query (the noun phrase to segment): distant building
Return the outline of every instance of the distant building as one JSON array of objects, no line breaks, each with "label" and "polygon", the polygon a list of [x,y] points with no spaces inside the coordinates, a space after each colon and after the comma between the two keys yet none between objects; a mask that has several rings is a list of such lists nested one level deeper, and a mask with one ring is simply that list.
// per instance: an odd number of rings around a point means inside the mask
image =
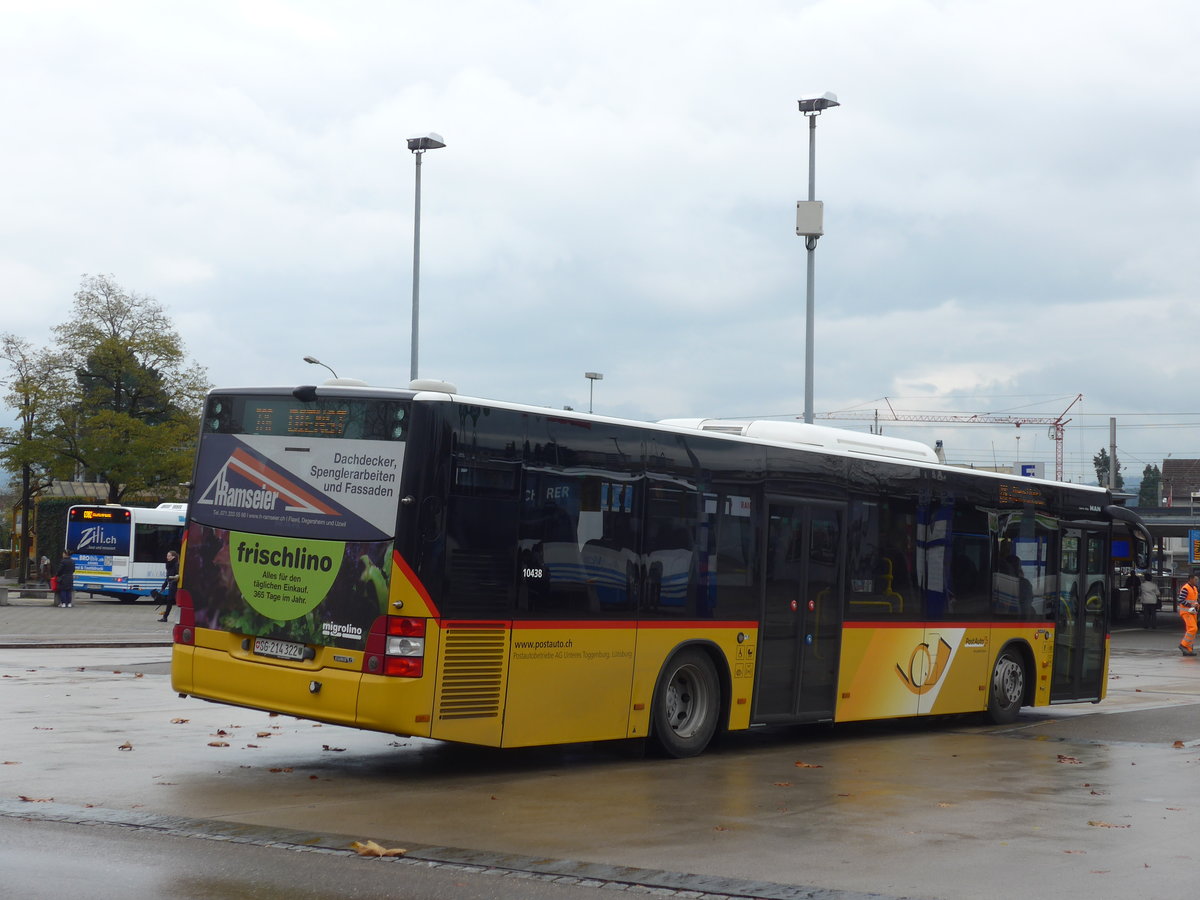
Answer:
[{"label": "distant building", "polygon": [[1162,504],[1165,507],[1190,509],[1194,506],[1200,509],[1200,459],[1169,459],[1163,461],[1161,468],[1161,482]]}]

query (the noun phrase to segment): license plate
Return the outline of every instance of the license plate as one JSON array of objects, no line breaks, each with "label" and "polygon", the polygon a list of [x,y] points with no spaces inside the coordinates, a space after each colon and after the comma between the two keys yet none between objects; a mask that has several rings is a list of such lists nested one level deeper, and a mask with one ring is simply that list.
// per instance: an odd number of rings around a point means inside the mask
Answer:
[{"label": "license plate", "polygon": [[254,639],[253,652],[259,655],[288,660],[300,661],[305,658],[307,647],[303,644],[258,637]]}]

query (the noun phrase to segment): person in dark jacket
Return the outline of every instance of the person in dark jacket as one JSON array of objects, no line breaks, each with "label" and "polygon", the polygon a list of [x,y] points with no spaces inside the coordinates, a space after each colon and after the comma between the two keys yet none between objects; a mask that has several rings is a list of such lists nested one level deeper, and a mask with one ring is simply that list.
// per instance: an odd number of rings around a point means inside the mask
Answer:
[{"label": "person in dark jacket", "polygon": [[72,556],[68,551],[64,550],[55,574],[56,580],[56,586],[55,590],[58,608],[71,608],[73,604],[73,577],[75,570],[75,566]]},{"label": "person in dark jacket", "polygon": [[170,614],[175,604],[175,598],[179,576],[179,565],[177,553],[172,550],[166,554],[166,577],[163,587],[162,599],[165,604],[165,608],[159,622],[167,622]]}]

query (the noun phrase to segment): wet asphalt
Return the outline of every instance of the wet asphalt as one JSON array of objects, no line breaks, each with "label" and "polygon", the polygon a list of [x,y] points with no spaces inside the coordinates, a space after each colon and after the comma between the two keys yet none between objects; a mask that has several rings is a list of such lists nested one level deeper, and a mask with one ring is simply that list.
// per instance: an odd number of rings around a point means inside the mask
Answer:
[{"label": "wet asphalt", "polygon": [[[646,760],[636,748],[619,743],[499,752],[343,729],[178,698],[164,685],[171,636],[152,605],[78,596],[72,609],[11,591],[0,611],[0,713],[6,723],[0,818],[122,827],[268,846],[317,846],[343,853],[351,838],[410,848],[410,859],[565,880],[607,891],[640,889],[678,897],[937,897],[941,898],[1175,896],[1184,871],[1196,871],[1200,810],[1190,789],[1200,762],[1200,659],[1178,655],[1179,617],[1164,613],[1155,632],[1127,623],[1114,626],[1107,700],[1024,712],[1012,726],[990,726],[968,718],[741,732],[696,760]],[[523,896],[511,885],[495,890],[495,896]],[[75,653],[42,654],[53,647],[82,649]]]}]

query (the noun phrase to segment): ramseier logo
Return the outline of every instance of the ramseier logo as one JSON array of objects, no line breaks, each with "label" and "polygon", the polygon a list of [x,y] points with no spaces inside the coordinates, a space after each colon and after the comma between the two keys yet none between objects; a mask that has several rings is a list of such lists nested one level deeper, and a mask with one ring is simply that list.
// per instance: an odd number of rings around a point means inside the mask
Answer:
[{"label": "ramseier logo", "polygon": [[244,509],[274,509],[280,495],[276,491],[234,487],[229,485],[224,467],[218,474],[210,486],[211,500],[202,498],[201,502],[210,502],[214,505]]},{"label": "ramseier logo", "polygon": [[[285,511],[316,513],[338,517],[338,512],[314,494],[305,486],[294,481],[286,474],[255,458],[243,448],[237,448],[219,469],[196,502],[226,509],[275,511],[281,502]],[[244,487],[230,480],[231,475],[238,480],[248,484]]]}]

